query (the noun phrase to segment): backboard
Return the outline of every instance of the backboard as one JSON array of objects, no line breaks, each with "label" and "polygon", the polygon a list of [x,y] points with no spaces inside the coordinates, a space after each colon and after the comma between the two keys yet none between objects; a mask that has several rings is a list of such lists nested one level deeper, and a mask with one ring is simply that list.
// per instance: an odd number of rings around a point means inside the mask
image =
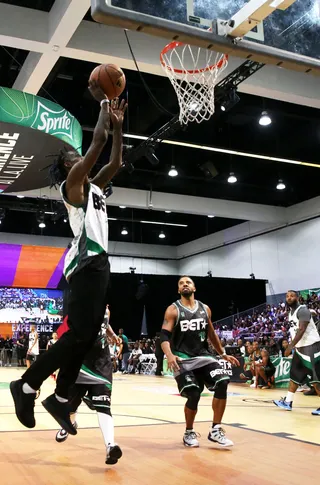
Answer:
[{"label": "backboard", "polygon": [[[92,16],[96,21],[162,37],[168,40],[177,40],[190,43],[236,56],[246,58],[295,70],[320,74],[320,0],[156,0],[92,0]],[[251,31],[247,30],[245,37],[240,41],[229,27],[227,32],[221,28],[222,23],[233,18],[238,20],[245,15],[249,5],[254,7],[246,19],[246,26],[250,23],[255,26]],[[265,15],[261,23],[258,13],[264,10]],[[208,32],[208,28],[213,26],[213,32]]]}]

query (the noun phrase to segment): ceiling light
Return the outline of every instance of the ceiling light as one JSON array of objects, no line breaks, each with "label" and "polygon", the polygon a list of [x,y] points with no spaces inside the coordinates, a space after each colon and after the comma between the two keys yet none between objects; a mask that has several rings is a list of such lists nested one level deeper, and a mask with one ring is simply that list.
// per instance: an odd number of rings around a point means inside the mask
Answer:
[{"label": "ceiling light", "polygon": [[154,221],[149,221],[141,220],[140,223],[147,224],[162,225],[178,227],[187,227],[189,226],[185,224],[169,223]]},{"label": "ceiling light", "polygon": [[282,190],[286,189],[286,186],[280,178],[276,187],[278,190]]},{"label": "ceiling light", "polygon": [[64,223],[67,223],[67,219],[65,217],[63,220]]},{"label": "ceiling light", "polygon": [[172,212],[170,210],[166,210],[165,213],[169,213],[168,214]]},{"label": "ceiling light", "polygon": [[263,111],[259,120],[259,124],[262,126],[267,126],[271,124],[272,122],[272,121],[267,111]]},{"label": "ceiling light", "polygon": [[212,215],[208,215],[208,218],[214,218],[216,216]]},{"label": "ceiling light", "polygon": [[120,205],[122,206],[119,206],[120,209],[126,209],[126,206]]},{"label": "ceiling light", "polygon": [[46,226],[47,225],[43,222],[40,222],[39,224],[39,228],[45,228]]},{"label": "ceiling light", "polygon": [[160,235],[159,233],[159,238],[164,239],[166,237],[163,231],[161,231]]},{"label": "ceiling light", "polygon": [[108,217],[108,221],[115,221],[119,219],[116,218]]},{"label": "ceiling light", "polygon": [[231,172],[228,178],[228,183],[233,184],[237,182],[237,179],[234,173],[232,172]]},{"label": "ceiling light", "polygon": [[[161,141],[162,143],[177,146],[181,146],[201,150],[232,155],[243,157],[270,161],[300,165],[308,166],[316,168],[320,168],[320,164],[318,164],[283,158],[267,156],[268,155],[257,154],[248,152],[244,152],[211,146],[194,144],[175,140],[165,139]],[[143,135],[129,134],[125,134],[122,136],[129,138],[142,140],[146,140],[149,138]]]},{"label": "ceiling light", "polygon": [[240,101],[240,97],[238,96],[236,88],[231,88],[225,95],[223,100],[221,104],[221,110],[225,112],[230,110]]},{"label": "ceiling light", "polygon": [[169,176],[172,177],[176,177],[178,175],[178,171],[176,169],[174,165],[172,165],[170,171],[168,173]]},{"label": "ceiling light", "polygon": [[46,211],[43,213],[50,215],[55,215],[55,212],[50,211]]},{"label": "ceiling light", "polygon": [[17,198],[23,199],[25,196],[23,195],[17,195]]},{"label": "ceiling light", "polygon": [[128,230],[125,228],[123,228],[121,232],[121,235],[128,235]]}]

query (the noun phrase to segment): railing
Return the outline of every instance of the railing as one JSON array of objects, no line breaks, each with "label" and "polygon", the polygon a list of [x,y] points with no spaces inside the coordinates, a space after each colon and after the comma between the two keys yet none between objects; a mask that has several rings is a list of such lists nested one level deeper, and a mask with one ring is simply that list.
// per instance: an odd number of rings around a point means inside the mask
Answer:
[{"label": "railing", "polygon": [[214,322],[214,326],[221,329],[225,326],[225,330],[232,330],[233,324],[234,326],[235,321],[243,317],[250,316],[254,314],[259,314],[265,311],[267,307],[267,303],[264,303],[254,307],[242,312],[239,312],[230,316]]}]

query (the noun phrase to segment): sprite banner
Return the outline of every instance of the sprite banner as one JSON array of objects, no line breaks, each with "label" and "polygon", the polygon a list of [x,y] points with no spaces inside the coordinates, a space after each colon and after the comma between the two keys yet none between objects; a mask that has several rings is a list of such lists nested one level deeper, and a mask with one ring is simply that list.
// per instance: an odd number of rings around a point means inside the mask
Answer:
[{"label": "sprite banner", "polygon": [[37,96],[12,89],[0,87],[0,192],[10,192],[25,191],[44,187],[49,185],[46,171],[40,171],[50,164],[48,156],[58,154],[62,148],[75,149],[81,154],[82,138],[82,131],[81,126],[74,116],[58,104]]},{"label": "sprite banner", "polygon": [[320,288],[315,288],[313,289],[307,289],[300,291],[300,295],[306,300],[309,299],[307,298],[313,294],[316,294],[318,298],[320,295]]}]

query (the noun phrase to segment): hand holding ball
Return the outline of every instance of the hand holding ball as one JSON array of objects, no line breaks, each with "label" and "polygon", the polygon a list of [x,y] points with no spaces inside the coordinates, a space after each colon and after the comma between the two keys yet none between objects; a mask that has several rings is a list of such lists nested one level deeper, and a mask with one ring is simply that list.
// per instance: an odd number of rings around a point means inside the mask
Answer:
[{"label": "hand holding ball", "polygon": [[95,81],[110,101],[120,96],[124,90],[126,85],[126,79],[122,69],[114,64],[102,64],[104,65],[97,66],[92,72],[89,79],[89,82]]}]

